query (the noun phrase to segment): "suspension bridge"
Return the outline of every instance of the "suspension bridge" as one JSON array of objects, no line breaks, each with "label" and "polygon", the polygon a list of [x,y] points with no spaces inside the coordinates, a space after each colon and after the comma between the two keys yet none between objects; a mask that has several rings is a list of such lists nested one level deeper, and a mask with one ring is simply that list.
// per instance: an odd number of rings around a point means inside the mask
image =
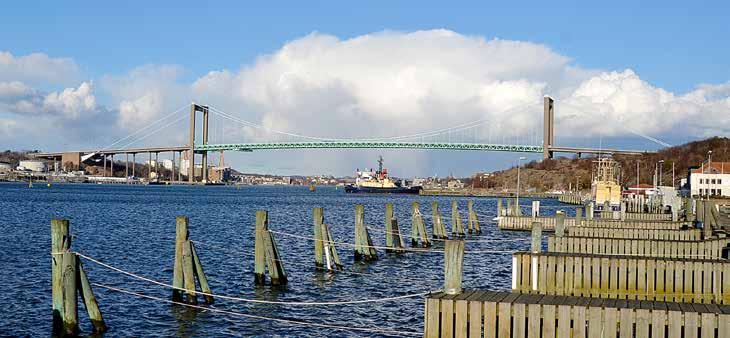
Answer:
[{"label": "suspension bridge", "polygon": [[[543,123],[542,144],[521,144],[484,142],[475,135],[471,143],[452,139],[452,133],[475,130],[487,120],[479,120],[447,128],[426,132],[400,136],[365,139],[350,139],[317,137],[270,129],[264,126],[250,122],[216,108],[194,103],[190,104],[188,144],[177,146],[133,148],[129,146],[163,129],[183,120],[185,115],[179,114],[182,108],[134,133],[124,137],[104,148],[80,151],[64,151],[35,153],[34,157],[60,162],[64,167],[78,168],[81,163],[103,164],[105,176],[107,172],[107,162],[114,173],[114,155],[126,155],[125,172],[129,178],[129,155],[132,155],[132,163],[136,163],[136,154],[148,154],[149,164],[153,163],[152,155],[154,154],[156,167],[160,153],[171,153],[173,164],[178,159],[177,181],[183,181],[183,174],[189,183],[208,182],[208,152],[236,151],[245,152],[291,149],[409,149],[512,152],[517,153],[542,153],[544,158],[552,158],[555,153],[592,154],[609,154],[638,155],[652,151],[615,149],[567,147],[555,145],[554,118],[554,100],[546,95],[543,104]],[[233,143],[225,142],[210,142],[210,113],[248,128],[287,139],[282,140]],[[150,131],[151,127],[168,118],[178,115],[176,119]],[[198,115],[201,115],[200,141],[196,139]],[[195,171],[196,157],[200,158],[200,174]],[[129,139],[133,140],[122,147],[112,147]],[[175,165],[173,165],[171,178],[175,179]],[[446,140],[438,138],[445,135],[449,136]],[[132,177],[136,174],[132,165]],[[139,136],[143,131],[148,134]]]}]

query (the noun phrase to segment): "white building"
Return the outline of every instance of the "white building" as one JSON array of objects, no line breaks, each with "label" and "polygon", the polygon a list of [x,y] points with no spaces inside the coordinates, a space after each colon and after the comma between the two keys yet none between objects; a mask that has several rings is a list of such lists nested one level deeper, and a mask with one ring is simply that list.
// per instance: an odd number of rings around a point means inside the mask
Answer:
[{"label": "white building", "polygon": [[18,166],[18,170],[27,170],[35,172],[43,172],[47,171],[47,166],[45,162],[36,160],[22,160],[24,161],[20,161]]},{"label": "white building", "polygon": [[174,166],[174,162],[173,161],[169,159],[166,159],[162,161],[162,165],[165,169],[169,170],[173,170]]},{"label": "white building", "polygon": [[730,162],[711,162],[708,166],[707,162],[703,162],[699,168],[691,170],[689,180],[691,195],[694,196],[730,196]]}]

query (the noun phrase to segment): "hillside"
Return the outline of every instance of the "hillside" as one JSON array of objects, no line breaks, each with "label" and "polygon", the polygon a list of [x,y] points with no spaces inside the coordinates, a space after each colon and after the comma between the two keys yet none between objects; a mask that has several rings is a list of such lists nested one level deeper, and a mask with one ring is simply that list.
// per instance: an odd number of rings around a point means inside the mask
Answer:
[{"label": "hillside", "polygon": [[[663,159],[663,181],[665,185],[669,185],[672,177],[672,163],[675,167],[675,181],[678,182],[682,178],[686,177],[689,167],[698,166],[707,159],[708,151],[712,150],[712,161],[730,161],[730,138],[721,137],[712,138],[663,149],[654,154],[646,154],[637,156],[623,155],[613,156],[621,164],[621,185],[626,186],[636,184],[636,166],[639,162],[640,182],[649,184],[653,182],[654,169],[657,162]],[[522,189],[534,189],[539,192],[555,190],[566,190],[577,182],[582,189],[589,189],[591,182],[591,169],[595,157],[573,158],[560,157],[560,158],[529,162],[522,167],[520,175]],[[501,189],[514,189],[517,178],[517,171],[514,167],[507,170],[496,172],[490,177],[485,180],[483,188]]]}]

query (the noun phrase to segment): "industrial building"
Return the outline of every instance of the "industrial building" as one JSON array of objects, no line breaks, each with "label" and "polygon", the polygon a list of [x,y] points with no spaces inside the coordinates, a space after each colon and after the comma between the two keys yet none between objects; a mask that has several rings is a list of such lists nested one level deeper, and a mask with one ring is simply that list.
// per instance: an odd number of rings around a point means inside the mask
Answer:
[{"label": "industrial building", "polygon": [[42,161],[34,160],[21,160],[18,165],[17,170],[22,171],[42,172],[46,172],[48,168],[46,163]]}]

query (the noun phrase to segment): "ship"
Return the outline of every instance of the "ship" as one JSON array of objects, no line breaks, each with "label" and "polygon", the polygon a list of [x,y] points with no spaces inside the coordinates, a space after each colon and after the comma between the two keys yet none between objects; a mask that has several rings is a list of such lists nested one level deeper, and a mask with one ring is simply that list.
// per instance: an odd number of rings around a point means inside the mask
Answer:
[{"label": "ship", "polygon": [[383,168],[383,159],[381,155],[378,160],[378,170],[363,171],[357,170],[356,173],[356,179],[354,184],[345,185],[345,193],[387,193],[410,194],[419,194],[422,188],[419,186],[408,186],[405,181],[394,181],[388,176],[388,172],[386,168]]}]

